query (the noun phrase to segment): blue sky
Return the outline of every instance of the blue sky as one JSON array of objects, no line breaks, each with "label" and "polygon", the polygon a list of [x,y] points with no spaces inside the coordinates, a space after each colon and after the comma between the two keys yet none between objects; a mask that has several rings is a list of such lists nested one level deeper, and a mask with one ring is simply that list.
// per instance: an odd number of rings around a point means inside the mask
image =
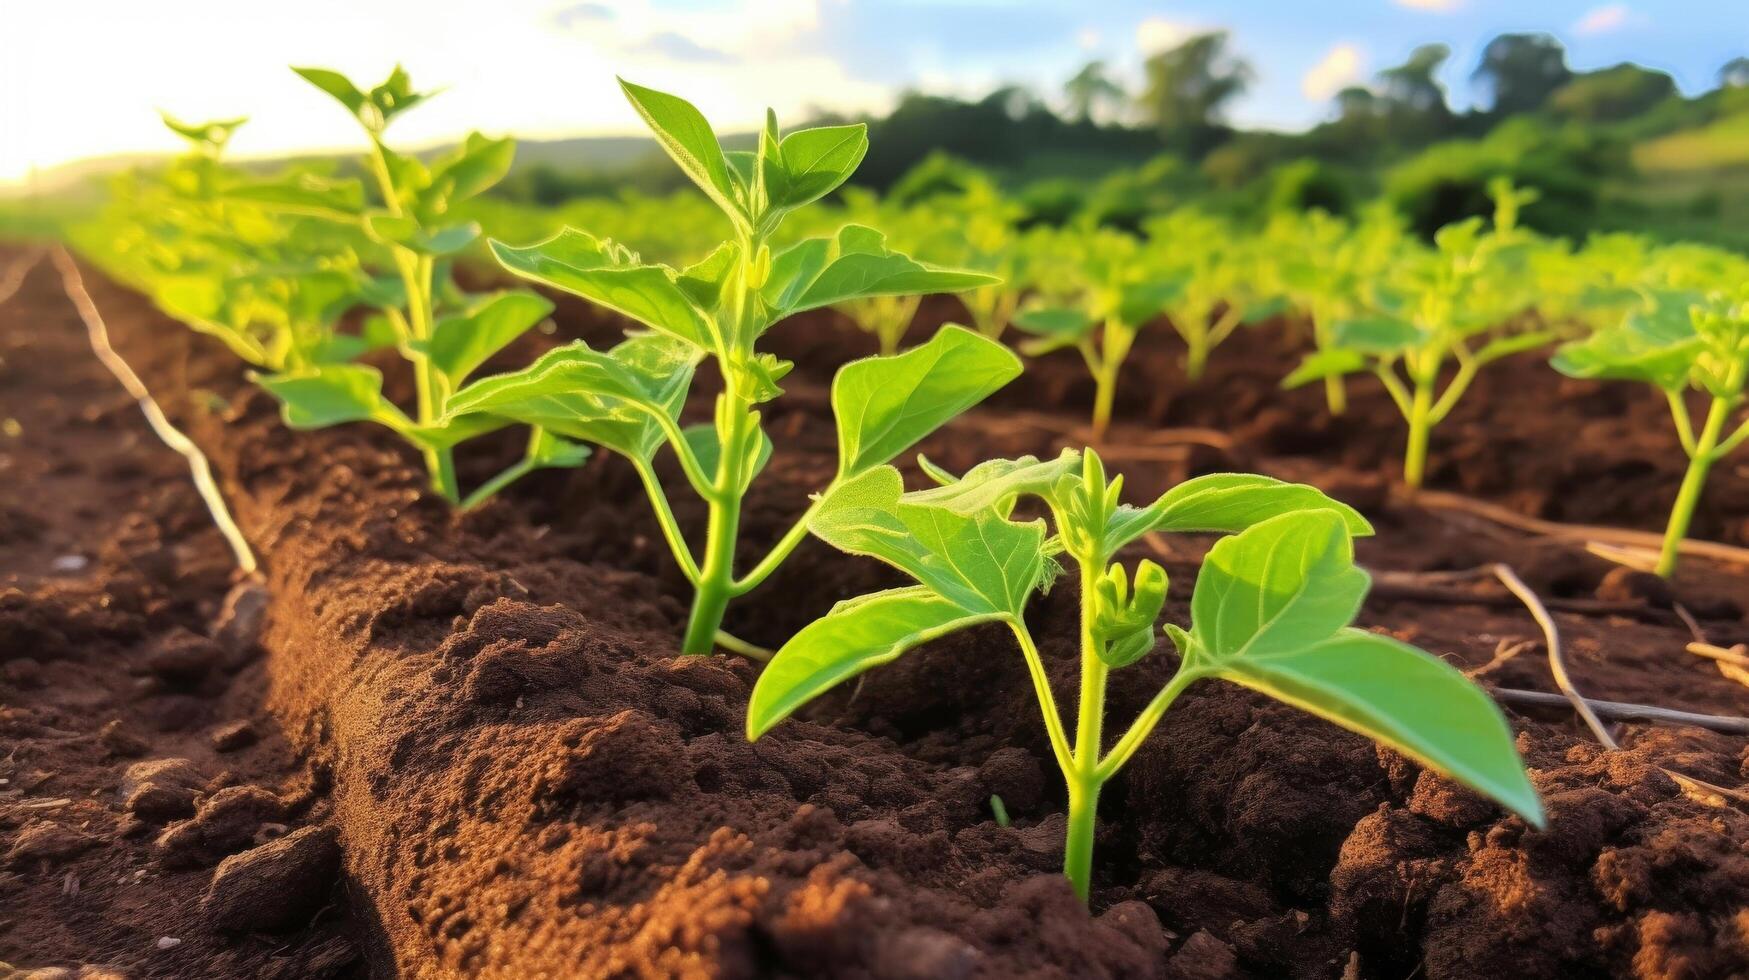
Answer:
[{"label": "blue sky", "polygon": [[1101,57],[1134,84],[1144,53],[1205,29],[1226,29],[1257,72],[1256,84],[1231,113],[1238,124],[1298,128],[1325,118],[1334,89],[1402,61],[1419,42],[1444,41],[1454,50],[1445,76],[1454,105],[1469,105],[1476,93],[1468,77],[1486,40],[1505,31],[1547,31],[1567,43],[1572,66],[1585,70],[1629,59],[1668,70],[1688,93],[1710,87],[1721,63],[1749,52],[1749,0],[1350,0],[1144,3],[1131,0],[258,0],[57,0],[12,10],[0,46],[0,182],[20,180],[33,168],[104,153],[176,149],[156,118],[160,107],[188,120],[251,115],[233,147],[244,155],[352,146],[357,140],[349,120],[285,69],[289,63],[335,67],[372,82],[402,60],[421,86],[444,86],[445,93],[399,123],[392,136],[410,144],[453,138],[471,128],[529,136],[637,132],[638,122],[613,88],[616,73],[687,95],[724,128],[754,125],[768,103],[791,120],[811,106],[853,111],[885,109],[904,88],[979,96],[998,83],[1023,83],[1052,98],[1081,63]]}]

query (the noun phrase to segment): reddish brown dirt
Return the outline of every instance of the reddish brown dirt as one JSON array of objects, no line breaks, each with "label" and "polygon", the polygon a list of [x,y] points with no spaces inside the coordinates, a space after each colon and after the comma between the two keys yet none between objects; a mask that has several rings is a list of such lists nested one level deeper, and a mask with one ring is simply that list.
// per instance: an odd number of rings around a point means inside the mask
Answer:
[{"label": "reddish brown dirt", "polygon": [[[0,314],[1,471],[7,488],[0,500],[0,976],[16,976],[11,967],[62,967],[85,975],[192,978],[361,976],[363,966],[334,873],[299,883],[275,899],[299,915],[290,928],[263,935],[219,931],[199,905],[220,860],[303,826],[328,822],[322,773],[291,748],[264,707],[267,676],[253,639],[221,643],[205,638],[219,624],[243,625],[225,612],[233,559],[201,508],[182,461],[154,439],[135,405],[95,360],[46,260]],[[159,770],[138,795],[127,774],[135,765]],[[20,253],[0,249],[0,263],[10,264]]]},{"label": "reddish brown dirt", "polygon": [[[1749,740],[1689,728],[1621,727],[1622,751],[1603,753],[1565,711],[1512,715],[1552,824],[1543,833],[1360,739],[1228,686],[1193,688],[1105,799],[1091,919],[1056,875],[1063,805],[1018,656],[1000,632],[962,634],[910,655],[751,746],[738,735],[753,663],[674,657],[684,600],[633,477],[616,459],[536,477],[474,514],[457,516],[425,494],[410,455],[372,428],[290,435],[224,357],[117,288],[96,291],[124,352],[214,457],[245,528],[264,556],[272,595],[264,663],[188,698],[217,719],[254,712],[263,682],[284,742],[267,725],[249,781],[298,798],[296,822],[337,831],[358,941],[377,976],[1318,977],[1628,976],[1713,978],[1749,973],[1749,817],[1741,800],[1686,796],[1664,768],[1737,790],[1749,782]],[[1378,570],[1460,569],[1505,559],[1553,601],[1577,682],[1595,696],[1741,715],[1746,690],[1680,650],[1687,634],[1668,609],[1631,598],[1600,561],[1567,546],[1419,510],[1385,492],[1400,434],[1363,384],[1347,419],[1324,423],[1314,394],[1276,394],[1280,337],[1265,331],[1235,339],[1199,386],[1178,381],[1169,338],[1141,345],[1110,455],[1139,499],[1195,472],[1244,466],[1319,483],[1370,512],[1380,527],[1361,557]],[[1661,406],[1632,391],[1557,382],[1529,360],[1485,381],[1437,441],[1433,480],[1549,517],[1657,528],[1676,477]],[[780,328],[773,342],[802,363],[767,419],[783,450],[755,493],[745,534],[750,555],[776,534],[832,469],[825,380],[864,341],[820,318]],[[1490,666],[1500,642],[1537,636],[1525,613],[1483,581],[1426,589],[1380,588],[1362,617],[1506,686],[1551,690],[1539,647]],[[1072,365],[1048,362],[925,448],[956,470],[986,455],[1054,451],[1078,427],[1086,392]],[[840,598],[889,581],[879,567],[810,545],[731,614],[732,629],[774,643]],[[225,588],[221,551],[180,489],[176,462],[139,446],[132,473],[86,479],[111,509],[148,510],[151,486],[171,497],[209,572],[167,575],[166,592],[193,607],[162,626],[205,630],[211,599]],[[56,930],[59,868],[11,868],[0,959],[33,965],[113,960],[98,930]],[[207,872],[152,875],[145,900],[85,891],[87,915],[113,929],[153,908],[213,955],[259,956],[263,940],[188,921]],[[77,366],[78,327],[41,271],[1,319],[54,356],[54,373],[4,379],[48,397]],[[1692,561],[1676,589],[1716,643],[1749,640],[1749,575]],[[55,711],[61,687],[99,699],[140,644],[95,631],[70,635],[58,659],[91,666],[52,688],[0,688],[30,711]],[[78,457],[69,435],[24,452],[38,535],[99,533],[62,514],[42,456]],[[1071,692],[1075,589],[1065,583],[1033,613],[1061,698]],[[1721,470],[1698,530],[1741,542],[1748,513],[1742,469]],[[1133,713],[1172,668],[1160,653],[1117,676],[1110,712]],[[1171,541],[1172,617],[1182,622],[1201,540]],[[267,947],[345,942],[339,907],[316,914]],[[1205,426],[1234,434],[1234,449],[1150,441],[1160,426]],[[111,795],[118,765],[85,756],[62,765]],[[618,326],[565,304],[565,328],[609,340]],[[89,427],[108,438],[135,425],[120,399]],[[40,408],[44,434],[76,431],[75,413]],[[464,476],[480,478],[509,445],[469,453]],[[119,545],[93,588],[111,585],[138,545]],[[91,849],[77,861],[127,860],[126,839]],[[60,548],[7,542],[7,563]],[[1002,794],[1015,825],[998,828],[986,801]],[[131,965],[141,976],[180,975],[155,957]],[[0,847],[12,848],[24,827],[0,822]],[[1482,407],[1500,413],[1483,442]],[[51,601],[24,589],[27,610]]]}]

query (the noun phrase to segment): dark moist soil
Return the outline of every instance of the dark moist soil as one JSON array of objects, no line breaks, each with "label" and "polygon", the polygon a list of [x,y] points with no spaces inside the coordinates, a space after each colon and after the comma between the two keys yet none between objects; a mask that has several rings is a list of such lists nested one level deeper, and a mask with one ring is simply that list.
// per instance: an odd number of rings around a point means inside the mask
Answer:
[{"label": "dark moist soil", "polygon": [[[1063,799],[1019,656],[1001,631],[970,631],[917,650],[750,746],[739,733],[756,664],[735,657],[676,658],[686,599],[631,470],[605,455],[576,471],[539,474],[473,514],[457,515],[426,493],[414,456],[371,427],[291,434],[227,356],[112,285],[92,285],[122,352],[207,450],[264,565],[271,594],[259,659],[233,653],[194,684],[133,676],[163,643],[209,632],[230,581],[221,544],[201,521],[177,460],[151,445],[130,405],[85,357],[79,326],[45,267],[5,309],[4,408],[24,429],[4,443],[10,484],[0,624],[9,740],[0,852],[17,848],[38,821],[96,838],[74,855],[7,861],[0,959],[25,966],[118,963],[135,976],[313,976],[366,969],[378,977],[1727,977],[1749,974],[1749,803],[1749,739],[1682,727],[1619,726],[1620,751],[1604,752],[1566,710],[1510,714],[1552,822],[1544,833],[1367,741],[1228,685],[1193,687],[1104,798],[1091,913],[1059,877]],[[1133,359],[1108,457],[1140,500],[1191,474],[1242,467],[1316,483],[1367,511],[1380,529],[1359,551],[1381,579],[1362,621],[1444,655],[1491,685],[1553,691],[1541,645],[1496,654],[1540,633],[1521,607],[1490,581],[1406,581],[1390,574],[1509,562],[1554,605],[1575,681],[1592,696],[1726,714],[1749,713],[1749,690],[1689,653],[1670,596],[1572,546],[1409,504],[1390,492],[1402,430],[1374,386],[1356,383],[1349,415],[1328,421],[1316,392],[1279,393],[1292,327],[1279,323],[1231,340],[1199,385],[1182,381],[1170,332],[1151,333]],[[1528,357],[1494,369],[1436,437],[1431,482],[1546,518],[1659,529],[1681,460],[1659,399],[1631,387],[1569,383]],[[269,926],[200,898],[212,876],[132,835],[118,788],[127,765],[95,734],[113,716],[145,743],[142,758],[183,756],[212,780],[193,791],[204,811],[226,783],[266,789],[291,839],[249,866],[295,870],[308,898],[337,839],[343,884]],[[746,558],[777,536],[834,467],[829,371],[869,344],[825,315],[780,327],[772,345],[800,363],[766,418],[781,450],[749,503]],[[1051,359],[923,448],[956,471],[988,456],[1053,452],[1077,439],[1089,393],[1074,361]],[[773,644],[841,598],[893,583],[882,567],[808,544],[765,586],[731,611],[729,628]],[[1745,571],[1691,560],[1674,590],[1715,644],[1749,640]],[[1064,581],[1032,613],[1061,700],[1072,706],[1076,588]],[[1718,469],[1695,532],[1740,544],[1749,536],[1749,463]],[[1121,727],[1173,669],[1167,649],[1115,676],[1109,727]],[[1174,574],[1168,615],[1182,623],[1203,538],[1177,537],[1156,557]],[[565,301],[557,334],[610,342],[623,325]],[[464,481],[481,479],[516,452],[510,437],[464,454]],[[254,747],[217,754],[209,729],[243,717],[256,723]],[[206,865],[257,838],[184,832]],[[81,547],[96,557],[81,573],[52,576],[54,557]],[[1671,771],[1727,789],[1685,792]],[[1014,825],[994,822],[989,796],[1002,796]],[[506,364],[555,340],[531,335]]]}]

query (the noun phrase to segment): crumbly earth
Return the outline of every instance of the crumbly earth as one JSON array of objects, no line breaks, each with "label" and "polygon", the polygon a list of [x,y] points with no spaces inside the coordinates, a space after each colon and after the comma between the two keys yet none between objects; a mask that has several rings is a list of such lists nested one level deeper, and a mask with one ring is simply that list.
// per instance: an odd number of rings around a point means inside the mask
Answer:
[{"label": "crumbly earth", "polygon": [[[132,406],[84,352],[82,331],[45,265],[0,314],[0,414],[20,422],[0,446],[10,485],[0,526],[0,779],[0,961],[23,967],[111,968],[122,976],[853,977],[1725,977],[1749,974],[1749,739],[1681,726],[1619,725],[1620,751],[1604,751],[1565,710],[1512,711],[1513,728],[1552,818],[1543,832],[1367,741],[1228,685],[1192,687],[1105,798],[1090,912],[1058,876],[1063,800],[1019,657],[1001,631],[971,631],[910,654],[750,746],[739,733],[756,663],[675,656],[685,596],[629,468],[603,455],[576,472],[539,474],[476,512],[458,516],[427,494],[412,454],[366,426],[293,435],[226,356],[117,287],[92,283],[120,349],[207,451],[264,565],[269,602],[258,644],[237,640],[224,547],[204,523],[178,459],[153,446]],[[1359,551],[1381,579],[1362,620],[1448,657],[1491,686],[1553,691],[1538,634],[1524,610],[1488,579],[1392,576],[1510,562],[1555,608],[1572,674],[1591,696],[1727,714],[1749,714],[1749,690],[1682,650],[1689,634],[1663,595],[1574,547],[1409,502],[1388,490],[1401,432],[1381,393],[1357,382],[1349,415],[1328,421],[1314,392],[1277,392],[1293,341],[1280,323],[1222,347],[1203,383],[1183,382],[1169,330],[1138,349],[1107,458],[1139,500],[1195,473],[1243,467],[1316,483],[1367,511],[1380,529]],[[1485,378],[1436,439],[1432,482],[1545,518],[1658,529],[1680,461],[1659,400],[1627,387],[1565,382],[1528,357]],[[869,345],[824,315],[779,327],[773,345],[800,365],[766,418],[781,449],[748,508],[748,556],[776,536],[833,469],[829,371]],[[1073,361],[1051,360],[923,448],[954,470],[993,454],[1050,453],[1077,440],[1088,393]],[[841,598],[893,581],[879,566],[810,544],[730,614],[731,630],[773,644]],[[1749,574],[1695,560],[1674,587],[1714,643],[1749,640]],[[1060,699],[1072,704],[1076,587],[1062,582],[1032,612]],[[1749,542],[1749,462],[1719,468],[1695,530],[1718,541]],[[1117,677],[1109,703],[1114,728],[1142,705],[1173,668],[1166,647]],[[1203,539],[1136,546],[1174,574],[1167,614],[1182,623]],[[622,325],[565,301],[557,333],[607,342]],[[512,438],[465,454],[464,480],[479,480],[516,451]],[[996,825],[990,795],[1002,796],[1013,825]],[[951,302],[930,302],[927,321],[954,315]],[[531,335],[509,362],[554,341]]]}]

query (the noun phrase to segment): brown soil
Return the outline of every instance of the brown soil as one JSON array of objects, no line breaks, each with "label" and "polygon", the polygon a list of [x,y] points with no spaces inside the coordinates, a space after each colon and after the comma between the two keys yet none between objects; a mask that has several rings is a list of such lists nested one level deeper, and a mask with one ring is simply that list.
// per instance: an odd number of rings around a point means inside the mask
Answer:
[{"label": "brown soil", "polygon": [[[104,381],[50,272],[41,268],[7,309],[1,404],[24,428],[4,446],[12,485],[0,558],[0,682],[13,758],[0,761],[0,853],[45,836],[36,821],[92,836],[82,851],[9,862],[1,879],[0,960],[29,966],[116,963],[134,976],[312,976],[366,969],[376,976],[1323,977],[1749,976],[1749,813],[1741,799],[1685,793],[1665,769],[1739,791],[1749,780],[1749,740],[1688,728],[1621,726],[1621,751],[1603,752],[1564,710],[1511,716],[1552,821],[1544,833],[1363,740],[1227,685],[1192,688],[1104,801],[1091,914],[1057,875],[1064,805],[1018,656],[1001,632],[965,633],[909,655],[752,746],[738,734],[755,663],[674,656],[685,600],[632,473],[611,457],[531,479],[474,514],[457,516],[425,493],[412,455],[370,427],[292,435],[224,355],[115,287],[93,287],[120,349],[213,457],[242,524],[263,556],[272,600],[257,660],[230,651],[204,674],[178,674],[229,586],[222,547],[202,523],[177,461],[149,443],[130,405]],[[1368,511],[1380,527],[1361,557],[1378,571],[1461,569],[1503,559],[1557,605],[1571,672],[1591,696],[1742,715],[1749,692],[1681,649],[1688,633],[1662,601],[1575,547],[1415,508],[1386,490],[1402,436],[1381,395],[1357,383],[1349,416],[1326,421],[1314,392],[1279,394],[1285,325],[1235,338],[1198,386],[1180,381],[1172,339],[1160,332],[1138,350],[1109,454],[1139,500],[1193,473],[1241,466],[1317,483]],[[1433,481],[1553,518],[1659,528],[1680,460],[1659,400],[1625,387],[1560,382],[1529,357],[1488,377],[1436,440]],[[824,317],[779,328],[773,344],[801,363],[767,420],[783,450],[754,493],[745,534],[750,555],[775,535],[830,473],[834,450],[825,387],[832,366],[867,346]],[[1539,647],[1494,663],[1500,643],[1539,635],[1526,614],[1485,581],[1410,588],[1394,580],[1371,599],[1363,620],[1448,656],[1493,685],[1552,690]],[[1075,364],[1050,360],[924,449],[955,470],[988,455],[1050,452],[1074,437],[1088,396]],[[841,598],[891,581],[879,567],[811,544],[731,613],[731,630],[773,644]],[[97,733],[112,716],[145,742],[144,757],[184,756],[205,776],[175,850],[132,835],[118,790],[127,765]],[[237,873],[291,866],[306,898],[338,838],[343,885],[271,923],[238,921],[240,902],[200,904],[215,862],[282,831],[297,828]],[[1749,640],[1749,573],[1691,561],[1675,590],[1715,643]],[[1742,461],[1718,470],[1696,533],[1741,543],[1749,536],[1749,481]],[[1038,601],[1034,619],[1061,698],[1073,691],[1074,586]],[[1111,717],[1133,713],[1173,667],[1165,651],[1116,676]],[[1172,617],[1183,623],[1200,539],[1171,541]],[[261,741],[216,755],[209,727],[252,718]],[[566,302],[561,330],[609,340],[620,326]],[[1233,436],[1232,449],[1160,438],[1162,427],[1207,427]],[[478,479],[515,449],[509,441],[467,454],[463,479]],[[82,547],[97,560],[71,577],[45,573],[57,555]],[[1015,823],[999,828],[987,804],[1000,793]],[[160,677],[140,686],[128,672],[150,661]],[[75,801],[44,813],[27,808],[56,795]]]}]

